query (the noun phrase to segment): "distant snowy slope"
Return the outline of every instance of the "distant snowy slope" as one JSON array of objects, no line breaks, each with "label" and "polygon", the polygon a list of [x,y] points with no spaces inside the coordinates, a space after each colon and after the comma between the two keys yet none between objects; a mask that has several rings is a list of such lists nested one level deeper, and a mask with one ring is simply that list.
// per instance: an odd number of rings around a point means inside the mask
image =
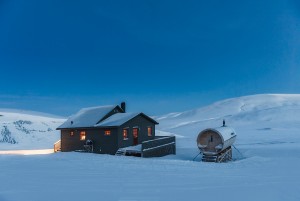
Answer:
[{"label": "distant snowy slope", "polygon": [[261,122],[268,123],[290,124],[293,123],[298,124],[300,119],[300,95],[281,95],[272,94],[268,95],[258,95],[248,96],[224,100],[202,108],[179,113],[173,113],[155,118],[160,122],[159,128],[162,130],[175,131],[180,131],[182,127],[189,127],[196,124],[201,126],[212,125],[212,126],[216,123],[221,126],[222,119],[226,119],[228,123],[232,125],[249,124],[256,124]]},{"label": "distant snowy slope", "polygon": [[55,130],[64,120],[63,118],[55,118],[49,115],[49,117],[45,114],[38,113],[25,111],[25,112],[13,110],[6,110],[1,109],[0,112],[0,150],[11,149],[33,149],[52,148],[54,142],[56,142],[59,138],[59,132]]},{"label": "distant snowy slope", "polygon": [[[197,147],[195,143],[196,138],[199,132],[205,128],[221,126],[224,118],[228,126],[232,126],[237,132],[238,136],[237,141],[237,145],[259,143],[292,143],[297,141],[300,136],[300,95],[265,94],[263,95],[255,95],[229,99],[217,102],[208,106],[184,112],[178,112],[156,117],[159,124],[157,128],[157,135],[168,135],[172,134],[177,136],[177,147],[180,155],[180,148],[185,147],[190,147],[197,151]],[[25,111],[9,111],[0,109],[0,149],[18,149],[51,148],[54,142],[59,139],[59,132],[54,130],[65,121],[65,119],[38,113],[34,113]]]},{"label": "distant snowy slope", "polygon": [[163,131],[178,134],[191,139],[186,141],[185,146],[194,146],[196,137],[201,130],[210,127],[217,127],[222,125],[222,120],[225,119],[227,125],[235,128],[238,135],[237,144],[257,143],[282,142],[295,142],[300,136],[300,95],[266,94],[262,95],[255,95],[229,99],[221,101],[205,107],[184,112],[173,113],[157,117],[156,120],[160,123],[157,129]]}]

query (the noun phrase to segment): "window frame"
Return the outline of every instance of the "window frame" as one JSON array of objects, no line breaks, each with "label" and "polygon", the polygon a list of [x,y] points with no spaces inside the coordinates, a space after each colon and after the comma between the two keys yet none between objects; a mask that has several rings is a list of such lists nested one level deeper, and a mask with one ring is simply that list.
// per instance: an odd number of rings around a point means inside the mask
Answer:
[{"label": "window frame", "polygon": [[79,134],[80,138],[80,141],[82,141],[86,140],[86,131],[80,131],[80,136]]},{"label": "window frame", "polygon": [[[122,137],[124,141],[130,139],[128,137],[129,129],[128,128],[124,128],[123,130],[122,128]],[[126,139],[125,137],[124,133],[125,135],[124,131],[126,131]]]},{"label": "window frame", "polygon": [[[152,137],[153,135],[153,130],[152,126],[148,126],[147,129],[147,133],[148,137]],[[151,132],[149,134],[149,128]]]},{"label": "window frame", "polygon": [[[139,127],[133,127],[132,132],[133,139],[134,138],[138,138],[139,136]],[[136,130],[136,135],[135,133]]]},{"label": "window frame", "polygon": [[111,136],[111,130],[107,130],[109,129],[105,130],[104,131],[104,136]]}]

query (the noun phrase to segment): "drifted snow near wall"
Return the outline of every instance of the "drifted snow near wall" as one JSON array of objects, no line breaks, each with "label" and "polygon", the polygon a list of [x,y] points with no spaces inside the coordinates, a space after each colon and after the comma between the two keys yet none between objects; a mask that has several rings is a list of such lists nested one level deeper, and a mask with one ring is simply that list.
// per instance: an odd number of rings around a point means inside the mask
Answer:
[{"label": "drifted snow near wall", "polygon": [[53,143],[57,141],[60,137],[59,131],[55,130],[59,125],[63,123],[64,119],[42,116],[34,114],[26,114],[18,113],[14,111],[10,112],[6,111],[2,113],[0,109],[0,150],[25,149],[44,149],[53,148]]},{"label": "drifted snow near wall", "polygon": [[[0,181],[5,181],[0,183],[0,201],[19,201],[25,200],[36,201],[69,200],[73,201],[90,200],[124,200],[166,201],[185,200],[192,201],[206,200],[253,201],[300,200],[300,176],[299,172],[300,162],[300,95],[257,95],[226,100],[199,109],[156,117],[160,123],[157,134],[161,135],[176,134],[177,148],[177,156],[172,155],[160,158],[149,158],[121,157],[105,155],[76,153],[59,153],[47,155],[31,156],[22,156],[0,155]],[[236,146],[243,153],[244,159],[222,164],[198,162],[192,162],[193,157],[198,153],[196,139],[200,131],[209,127],[221,126],[223,118],[227,119],[225,123],[234,128],[237,134]],[[31,143],[31,140],[16,138],[19,144],[0,143],[0,150],[3,144],[10,146],[19,146],[22,140],[23,144]],[[13,129],[15,125],[11,124],[11,132],[13,137]],[[22,118],[17,118],[17,120],[29,120]],[[235,150],[234,156],[239,157]]]}]

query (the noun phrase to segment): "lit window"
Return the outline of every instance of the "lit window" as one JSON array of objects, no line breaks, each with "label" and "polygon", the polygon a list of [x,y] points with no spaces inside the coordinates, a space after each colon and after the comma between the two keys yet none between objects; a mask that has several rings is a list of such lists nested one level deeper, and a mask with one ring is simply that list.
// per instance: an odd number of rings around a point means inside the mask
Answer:
[{"label": "lit window", "polygon": [[81,131],[80,134],[80,140],[85,140],[86,138],[86,132],[85,131]]},{"label": "lit window", "polygon": [[152,127],[149,127],[147,128],[148,132],[148,136],[152,136]]},{"label": "lit window", "polygon": [[128,140],[128,129],[123,129],[123,140]]},{"label": "lit window", "polygon": [[74,131],[70,131],[70,136],[74,136]]},{"label": "lit window", "polygon": [[138,137],[138,128],[133,128],[133,137],[136,138]]},{"label": "lit window", "polygon": [[111,135],[111,131],[109,130],[105,130],[104,135],[106,136],[110,136]]}]

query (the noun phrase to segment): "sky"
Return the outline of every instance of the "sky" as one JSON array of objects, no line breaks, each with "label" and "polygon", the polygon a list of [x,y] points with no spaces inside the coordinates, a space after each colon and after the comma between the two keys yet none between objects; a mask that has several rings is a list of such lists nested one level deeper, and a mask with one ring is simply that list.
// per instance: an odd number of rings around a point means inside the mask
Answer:
[{"label": "sky", "polygon": [[173,0],[165,1],[158,0],[132,1],[117,0],[113,1],[45,0],[0,0],[0,108],[9,108],[31,110],[65,116],[71,115],[83,107],[116,104],[126,100],[128,112],[142,111],[150,115],[158,115],[201,107],[223,99],[248,95],[267,93],[300,93],[300,11],[300,2],[295,0],[256,0],[242,1],[238,0],[226,1],[218,0],[206,1],[202,0],[186,1]]}]

